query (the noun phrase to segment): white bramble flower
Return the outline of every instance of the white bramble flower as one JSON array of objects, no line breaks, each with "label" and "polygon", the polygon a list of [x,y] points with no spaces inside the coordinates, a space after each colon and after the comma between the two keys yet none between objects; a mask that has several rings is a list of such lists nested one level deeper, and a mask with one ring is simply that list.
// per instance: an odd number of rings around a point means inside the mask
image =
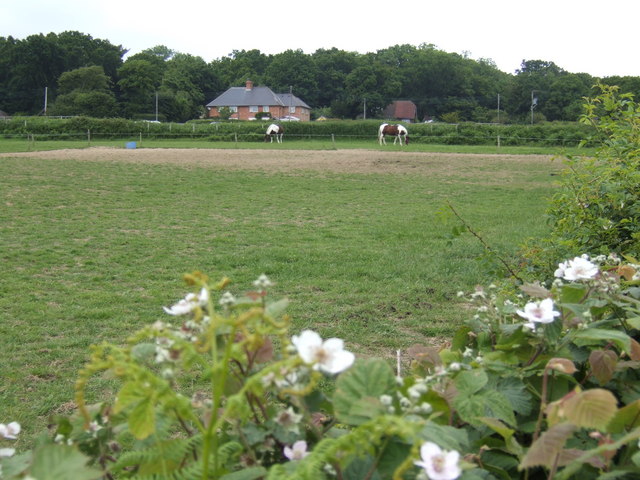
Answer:
[{"label": "white bramble flower", "polygon": [[461,368],[461,364],[458,362],[453,362],[449,364],[448,368],[452,371],[459,371]]},{"label": "white bramble flower", "polygon": [[263,290],[271,286],[273,286],[273,284],[270,280],[265,274],[261,274],[258,278],[258,279],[253,282],[253,285]]},{"label": "white bramble flower", "polygon": [[11,448],[0,448],[0,458],[5,457],[10,457],[14,455],[15,453],[15,449]]},{"label": "white bramble flower", "polygon": [[222,306],[227,307],[234,305],[236,303],[236,299],[234,295],[227,291],[223,293],[223,294],[219,300],[219,304]]},{"label": "white bramble flower", "polygon": [[16,439],[21,430],[21,425],[17,422],[12,422],[6,425],[0,423],[0,437],[8,439]]},{"label": "white bramble flower", "polygon": [[286,458],[293,461],[296,460],[300,460],[307,456],[310,452],[307,452],[307,444],[305,440],[300,440],[293,443],[292,447],[286,446],[284,447],[283,452]]},{"label": "white bramble flower", "polygon": [[414,464],[424,469],[427,475],[430,480],[453,480],[458,478],[462,472],[458,464],[460,456],[459,452],[455,451],[444,451],[439,446],[432,442],[425,442],[420,449],[421,461],[415,461]]},{"label": "white bramble flower", "polygon": [[392,404],[393,400],[393,398],[389,395],[384,394],[379,397],[380,402],[385,406],[388,406]]},{"label": "white bramble flower", "polygon": [[299,433],[299,424],[303,417],[303,415],[295,413],[295,412],[291,406],[286,410],[284,410],[279,413],[275,419],[276,423],[280,424],[285,430],[290,431],[295,433]]},{"label": "white bramble flower", "polygon": [[296,348],[299,355],[304,362],[312,366],[313,370],[321,370],[330,374],[336,374],[349,368],[353,363],[355,359],[354,354],[344,349],[344,344],[343,340],[336,338],[330,338],[323,342],[319,334],[310,330],[303,330],[299,336],[292,336],[292,343]]},{"label": "white bramble flower", "polygon": [[554,276],[566,280],[573,281],[594,279],[593,278],[598,274],[599,270],[597,266],[589,260],[587,254],[558,264],[558,267],[554,273]]},{"label": "white bramble flower", "polygon": [[186,297],[170,307],[163,307],[164,311],[169,314],[176,316],[189,314],[198,307],[202,307],[208,304],[209,295],[206,288],[202,288],[200,294],[189,293]]},{"label": "white bramble flower", "polygon": [[516,310],[518,315],[528,320],[525,324],[525,328],[535,329],[535,323],[543,323],[547,324],[553,322],[560,313],[554,310],[553,299],[548,298],[538,302],[530,302],[525,305],[524,310]]}]

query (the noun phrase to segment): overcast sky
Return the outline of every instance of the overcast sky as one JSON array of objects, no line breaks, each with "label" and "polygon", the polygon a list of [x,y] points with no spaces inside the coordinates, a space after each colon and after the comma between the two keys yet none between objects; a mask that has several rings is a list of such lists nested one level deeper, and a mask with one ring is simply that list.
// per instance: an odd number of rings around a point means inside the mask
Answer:
[{"label": "overcast sky", "polygon": [[275,0],[267,1],[245,0],[155,0],[0,0],[0,35],[23,39],[33,34],[74,30],[123,46],[132,54],[157,45],[164,45],[176,51],[202,57],[206,62],[229,55],[234,50],[257,49],[268,55],[298,49],[310,54],[320,48],[332,48],[363,53],[372,52],[399,44],[432,44],[445,52],[465,54],[474,59],[492,59],[498,68],[508,73],[514,73],[524,59],[552,61],[565,70],[575,73],[585,72],[598,77],[617,75],[640,76],[637,23],[640,17],[640,0],[390,0],[386,1],[330,0]]}]

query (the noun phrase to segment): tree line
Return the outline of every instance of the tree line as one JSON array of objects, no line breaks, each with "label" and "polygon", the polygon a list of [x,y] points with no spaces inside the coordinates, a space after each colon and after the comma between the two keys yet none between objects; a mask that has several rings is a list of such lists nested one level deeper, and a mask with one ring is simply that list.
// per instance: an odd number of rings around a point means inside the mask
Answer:
[{"label": "tree line", "polygon": [[36,34],[23,39],[0,37],[0,110],[15,115],[47,114],[64,116],[83,115],[98,117],[152,118],[157,114],[160,120],[181,122],[204,116],[206,104],[231,86],[242,86],[248,78],[258,85],[266,85],[276,92],[292,92],[312,107],[315,116],[323,115],[335,118],[382,118],[385,106],[395,99],[412,100],[418,106],[418,120],[433,119],[454,123],[464,121],[511,123],[535,121],[575,121],[581,112],[583,97],[590,96],[595,82],[620,86],[622,91],[640,94],[640,77],[617,77],[595,78],[588,74],[568,72],[552,62],[540,60],[525,60],[514,74],[501,72],[490,59],[475,60],[459,54],[441,51],[431,44],[397,45],[366,54],[335,49],[320,49],[311,54],[292,49],[276,54],[265,54],[257,50],[238,50],[208,63],[200,57],[174,51],[164,46],[156,46],[125,58],[127,49],[76,31],[67,31],[62,33]]}]

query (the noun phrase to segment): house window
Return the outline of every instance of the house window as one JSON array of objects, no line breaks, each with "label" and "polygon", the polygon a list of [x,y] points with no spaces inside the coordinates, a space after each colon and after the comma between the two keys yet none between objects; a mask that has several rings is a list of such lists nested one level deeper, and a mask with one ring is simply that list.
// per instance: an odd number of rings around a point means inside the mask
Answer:
[{"label": "house window", "polygon": [[237,113],[238,109],[238,107],[236,106],[230,106],[229,109],[232,113]]},{"label": "house window", "polygon": [[249,108],[249,112],[253,113],[257,113],[258,111],[258,106],[250,106]]},{"label": "house window", "polygon": [[296,113],[296,107],[292,106],[290,107],[289,108],[289,113]]},{"label": "house window", "polygon": [[269,112],[269,107],[270,106],[266,105],[262,107],[264,113],[265,112]]}]

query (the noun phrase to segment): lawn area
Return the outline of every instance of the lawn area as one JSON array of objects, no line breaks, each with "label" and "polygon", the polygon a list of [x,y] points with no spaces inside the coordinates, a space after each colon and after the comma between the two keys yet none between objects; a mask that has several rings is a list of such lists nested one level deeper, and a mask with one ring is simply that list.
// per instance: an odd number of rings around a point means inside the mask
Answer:
[{"label": "lawn area", "polygon": [[[359,354],[392,357],[395,351],[417,343],[440,344],[468,314],[458,301],[456,292],[492,281],[477,261],[484,249],[469,234],[449,243],[437,214],[448,201],[491,246],[509,258],[524,239],[545,234],[543,213],[561,163],[542,156],[431,156],[375,150],[363,156],[372,165],[384,165],[386,169],[259,168],[228,168],[204,163],[109,161],[61,157],[9,156],[0,157],[0,264],[0,347],[3,353],[0,387],[1,422],[19,421],[27,433],[20,442],[28,442],[45,426],[49,415],[73,409],[73,381],[86,359],[89,345],[104,341],[121,342],[136,329],[160,319],[167,320],[161,306],[172,304],[187,292],[180,275],[198,269],[216,279],[226,275],[234,281],[229,290],[242,294],[262,272],[274,280],[273,296],[290,298],[294,329],[313,328],[324,336],[344,337],[350,349]],[[251,154],[273,157],[275,161],[286,152],[271,148]],[[349,160],[350,150],[331,152],[337,165]],[[298,153],[303,161],[312,153]]]}]

